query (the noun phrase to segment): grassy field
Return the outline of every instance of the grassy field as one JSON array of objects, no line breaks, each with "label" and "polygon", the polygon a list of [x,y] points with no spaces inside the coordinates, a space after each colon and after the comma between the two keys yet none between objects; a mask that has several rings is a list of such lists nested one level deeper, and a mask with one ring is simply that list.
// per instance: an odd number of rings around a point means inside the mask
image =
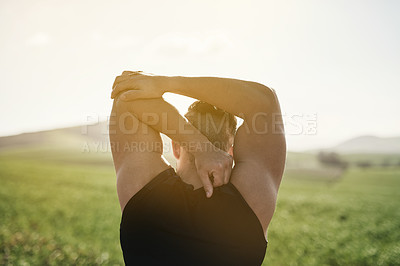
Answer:
[{"label": "grassy field", "polygon": [[[123,265],[122,256],[119,244],[119,232],[120,212],[115,189],[115,177],[113,168],[107,156],[95,159],[82,154],[78,157],[65,158],[65,154],[35,153],[14,152],[0,155],[0,265]],[[308,175],[303,170],[300,177],[293,169],[286,174],[280,190],[277,209],[269,230],[269,245],[264,265],[400,265],[400,168],[372,168],[364,170],[351,167],[341,178],[333,180],[324,178],[303,178]]]},{"label": "grassy field", "polygon": [[334,183],[330,182],[304,179],[299,179],[294,175],[286,175],[280,190],[277,209],[269,230],[269,245],[265,261],[265,265],[400,265],[400,169],[370,169],[366,170],[350,169],[343,177]]}]

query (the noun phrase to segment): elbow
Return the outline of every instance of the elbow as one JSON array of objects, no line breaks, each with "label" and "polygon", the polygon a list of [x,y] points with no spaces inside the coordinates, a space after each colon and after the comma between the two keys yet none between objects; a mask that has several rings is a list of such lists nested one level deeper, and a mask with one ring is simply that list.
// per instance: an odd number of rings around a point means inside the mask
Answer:
[{"label": "elbow", "polygon": [[275,90],[264,85],[259,83],[254,82],[254,86],[257,88],[258,94],[258,102],[259,104],[258,109],[264,111],[269,111],[274,110],[277,104],[277,98]]},{"label": "elbow", "polygon": [[276,98],[276,91],[273,89],[265,85],[258,83],[256,83],[259,91],[267,98],[271,100]]}]

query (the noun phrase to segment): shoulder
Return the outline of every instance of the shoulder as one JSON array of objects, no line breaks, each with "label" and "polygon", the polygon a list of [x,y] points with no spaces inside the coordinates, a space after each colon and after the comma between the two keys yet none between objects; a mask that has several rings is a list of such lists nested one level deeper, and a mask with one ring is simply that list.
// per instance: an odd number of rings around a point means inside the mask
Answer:
[{"label": "shoulder", "polygon": [[155,177],[160,173],[166,170],[171,167],[163,159],[160,155],[153,154],[155,155],[147,155],[145,160],[137,167],[133,164],[129,164],[129,162],[123,163],[117,172],[117,191],[120,204],[121,210],[123,210],[128,201],[137,193],[144,187]]},{"label": "shoulder", "polygon": [[[175,183],[171,181],[176,181],[176,173],[174,169],[170,166],[165,169],[157,173],[153,176],[146,182],[136,188],[130,190],[124,195],[123,193],[119,193],[120,199],[126,196],[126,197],[121,207],[123,214],[128,210],[131,210],[138,207],[138,203],[144,198],[148,197],[152,193],[155,191],[155,193],[159,194],[160,190],[165,190],[166,185],[169,185]],[[125,188],[126,186],[123,182],[117,182],[117,187],[120,190]],[[130,186],[130,181],[127,186]],[[157,198],[163,198],[162,196]]]}]

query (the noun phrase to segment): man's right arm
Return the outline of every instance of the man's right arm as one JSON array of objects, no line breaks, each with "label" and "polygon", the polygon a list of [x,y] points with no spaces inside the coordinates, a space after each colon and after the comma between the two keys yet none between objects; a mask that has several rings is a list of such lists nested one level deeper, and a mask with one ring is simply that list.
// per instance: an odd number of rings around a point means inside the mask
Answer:
[{"label": "man's right arm", "polygon": [[204,101],[220,108],[228,112],[245,119],[257,112],[270,112],[275,101],[274,91],[264,85],[254,82],[228,78],[208,77],[184,77],[176,76],[174,77],[167,77],[164,89],[165,91],[183,95],[198,99]]},{"label": "man's right arm", "polygon": [[236,186],[259,219],[265,233],[274,212],[276,204],[277,195],[284,169],[286,154],[286,144],[280,106],[275,91],[259,83],[233,79],[208,77],[169,77],[165,87],[166,91],[192,97],[207,102],[244,119],[243,123],[239,128],[235,137],[233,154],[235,163],[231,176],[231,182]]},{"label": "man's right arm", "polygon": [[[286,150],[284,132],[280,107],[275,91],[259,83],[228,78],[206,77],[167,77],[164,89],[165,91],[179,94],[205,101],[226,111],[236,115],[244,119],[244,123],[239,129],[238,133],[235,139],[234,152],[235,163],[246,162],[256,163],[266,167],[272,172],[278,187],[283,170],[284,159],[286,155]],[[240,146],[241,142],[247,143]]]}]

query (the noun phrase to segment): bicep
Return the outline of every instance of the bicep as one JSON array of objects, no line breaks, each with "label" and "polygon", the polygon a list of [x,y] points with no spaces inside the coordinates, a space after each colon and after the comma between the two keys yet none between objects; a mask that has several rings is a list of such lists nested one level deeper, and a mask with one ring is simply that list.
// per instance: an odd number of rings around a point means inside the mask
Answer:
[{"label": "bicep", "polygon": [[129,103],[121,102],[115,99],[110,119],[110,123],[109,132],[110,142],[115,168],[117,175],[117,186],[118,194],[122,208],[130,198],[149,182],[152,178],[162,171],[168,168],[167,163],[162,159],[163,144],[160,133],[156,131],[147,125],[139,121],[134,114],[129,111],[128,106]]},{"label": "bicep", "polygon": [[278,100],[275,95],[274,104],[270,106],[263,111],[247,114],[243,123],[239,128],[235,137],[234,142],[233,152],[235,163],[241,162],[242,164],[249,163],[255,165],[258,169],[262,169],[266,172],[268,172],[270,177],[279,185],[283,172],[286,156],[286,145],[284,129],[281,112]]}]

